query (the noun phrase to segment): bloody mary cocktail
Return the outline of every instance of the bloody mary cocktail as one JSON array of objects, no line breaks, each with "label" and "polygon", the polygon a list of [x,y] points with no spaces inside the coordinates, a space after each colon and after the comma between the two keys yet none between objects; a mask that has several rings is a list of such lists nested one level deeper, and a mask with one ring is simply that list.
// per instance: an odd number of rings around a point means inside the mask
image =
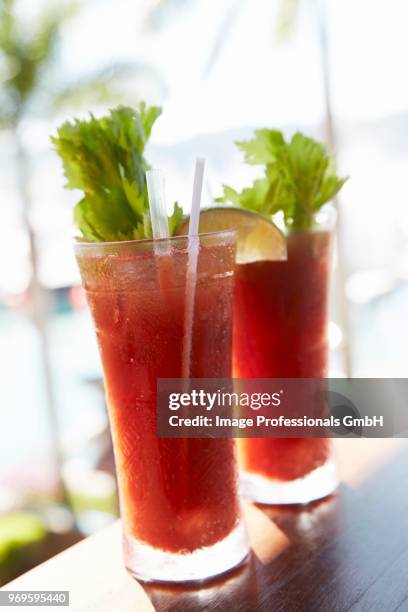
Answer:
[{"label": "bloody mary cocktail", "polygon": [[[159,439],[156,432],[157,414],[157,379],[162,378],[182,378],[183,341],[186,293],[187,238],[180,237],[164,241],[143,241],[89,244],[79,243],[76,247],[76,254],[96,330],[102,361],[115,455],[125,542],[126,565],[134,574],[148,579],[183,580],[202,578],[217,574],[234,566],[247,554],[247,546],[236,489],[237,473],[234,452],[234,441],[230,439]],[[228,378],[231,374],[232,302],[235,241],[234,231],[200,236],[191,348],[190,377]]]},{"label": "bloody mary cocktail", "polygon": [[[236,289],[234,311],[234,376],[239,378],[312,379],[312,385],[327,376],[327,329],[331,232],[334,220],[333,215],[324,218],[329,209],[323,207],[336,196],[348,178],[337,176],[334,160],[323,144],[298,131],[288,138],[278,129],[263,128],[256,131],[250,140],[236,143],[245,155],[245,162],[263,168],[263,174],[240,192],[227,185],[223,185],[223,196],[217,200],[257,214],[261,218],[278,220],[278,214],[287,238],[287,261],[278,261],[273,252],[258,253],[256,258],[237,262]],[[267,439],[239,440],[243,494],[256,501],[267,503],[305,503],[332,493],[337,484],[337,477],[330,450],[330,442],[325,439]],[[316,397],[302,390],[298,399],[292,397],[287,409],[302,416],[302,407],[320,414],[328,407],[321,392],[324,385],[318,385],[320,391]]]},{"label": "bloody mary cocktail", "polygon": [[[234,376],[241,378],[309,378],[318,379],[327,377],[328,355],[327,334],[328,314],[329,278],[331,259],[331,231],[300,231],[287,237],[287,261],[261,261],[237,266],[234,311]],[[327,439],[281,439],[260,438],[239,440],[239,455],[242,473],[244,495],[268,503],[299,503],[327,495],[336,487],[337,481],[331,458],[331,442]]]}]

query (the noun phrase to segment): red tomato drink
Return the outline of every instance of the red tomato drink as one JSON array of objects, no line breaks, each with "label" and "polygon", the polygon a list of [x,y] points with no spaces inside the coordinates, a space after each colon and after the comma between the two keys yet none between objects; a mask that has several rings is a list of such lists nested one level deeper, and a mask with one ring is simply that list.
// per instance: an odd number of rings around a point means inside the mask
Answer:
[{"label": "red tomato drink", "polygon": [[[234,347],[233,362],[234,378],[327,378],[328,358],[327,335],[331,233],[327,231],[311,231],[289,235],[287,245],[288,261],[265,261],[237,265],[234,313]],[[243,491],[251,498],[264,503],[302,503],[326,495],[334,489],[337,481],[330,455],[331,444],[329,439],[259,439],[239,439],[239,455],[243,478]],[[328,473],[320,487],[318,475],[326,465]]]},{"label": "red tomato drink", "polygon": [[[96,330],[102,361],[116,463],[127,566],[134,574],[148,579],[183,580],[207,577],[225,571],[239,562],[248,553],[236,489],[237,475],[233,439],[159,439],[156,432],[157,401],[157,378],[182,378],[182,363],[187,253],[186,238],[178,238],[161,245],[148,241],[99,245],[78,245],[77,256]],[[233,232],[224,232],[202,238],[199,252],[192,341],[190,377],[225,377],[231,376],[231,311],[234,256]]]}]

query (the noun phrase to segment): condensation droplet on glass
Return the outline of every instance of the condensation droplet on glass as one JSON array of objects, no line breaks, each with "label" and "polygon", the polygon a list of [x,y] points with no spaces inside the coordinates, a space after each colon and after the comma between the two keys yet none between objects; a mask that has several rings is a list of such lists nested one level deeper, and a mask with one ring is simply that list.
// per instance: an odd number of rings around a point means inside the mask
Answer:
[{"label": "condensation droplet on glass", "polygon": [[114,323],[115,325],[119,324],[120,320],[120,309],[117,307],[115,307],[114,310]]}]

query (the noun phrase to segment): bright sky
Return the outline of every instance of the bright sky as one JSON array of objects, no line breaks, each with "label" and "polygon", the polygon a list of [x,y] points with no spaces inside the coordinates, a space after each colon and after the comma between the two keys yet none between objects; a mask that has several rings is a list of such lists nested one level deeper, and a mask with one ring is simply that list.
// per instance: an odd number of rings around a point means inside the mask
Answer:
[{"label": "bright sky", "polygon": [[[181,140],[199,132],[213,131],[274,121],[278,123],[313,123],[320,120],[323,112],[315,7],[320,0],[301,0],[301,10],[295,34],[288,43],[278,44],[274,35],[277,0],[219,0],[212,2],[197,0],[188,8],[179,11],[157,33],[143,31],[143,8],[149,4],[148,0],[115,0],[115,10],[110,1],[95,2],[93,10],[86,11],[67,41],[66,65],[71,73],[109,61],[113,57],[133,59],[137,57],[155,66],[164,79],[168,90],[165,97],[166,111],[156,138],[167,141]],[[336,110],[341,117],[365,120],[408,108],[408,87],[404,75],[408,46],[406,27],[408,20],[408,3],[404,0],[327,0],[332,76]],[[217,59],[208,75],[205,70],[219,34],[221,40]],[[99,25],[95,29],[95,14]]]}]

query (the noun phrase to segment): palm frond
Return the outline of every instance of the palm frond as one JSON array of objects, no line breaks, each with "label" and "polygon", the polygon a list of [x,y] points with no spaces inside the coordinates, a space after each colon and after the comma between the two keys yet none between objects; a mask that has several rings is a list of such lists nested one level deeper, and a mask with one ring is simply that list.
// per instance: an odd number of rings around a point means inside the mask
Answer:
[{"label": "palm frond", "polygon": [[50,101],[50,112],[57,112],[67,108],[87,106],[108,102],[112,104],[118,102],[123,102],[124,94],[124,83],[134,83],[145,78],[154,81],[163,94],[165,86],[163,81],[150,65],[136,62],[128,63],[114,64],[92,74],[87,74],[72,82],[47,93]]},{"label": "palm frond", "polygon": [[31,53],[33,58],[39,63],[43,62],[52,57],[55,47],[62,25],[69,19],[76,15],[78,10],[78,5],[76,1],[70,1],[52,9],[45,9],[39,17],[37,26],[31,44]]},{"label": "palm frond", "polygon": [[0,7],[0,50],[6,55],[13,49],[13,40],[15,27],[14,4],[14,0],[2,0]]},{"label": "palm frond", "polygon": [[86,75],[68,84],[64,83],[55,69],[56,52],[62,26],[71,18],[76,15],[79,7],[79,0],[60,0],[57,6],[46,6],[27,28],[27,24],[21,22],[15,7],[15,0],[0,0],[0,84],[0,116],[2,125],[16,125],[24,113],[53,113],[65,108],[69,109],[121,101],[126,97],[126,90],[133,101],[136,96],[133,90],[133,83],[142,88],[147,84],[161,94],[165,92],[165,85],[153,67],[141,62],[116,64],[106,67],[95,73]]},{"label": "palm frond", "polygon": [[295,30],[298,18],[300,8],[301,0],[281,0],[278,8],[275,26],[275,37],[278,42],[282,42],[290,38],[293,34]]},{"label": "palm frond", "polygon": [[77,4],[71,0],[52,10],[46,8],[39,17],[37,24],[28,35],[19,22],[14,9],[14,0],[3,0],[0,10],[0,49],[3,55],[3,59],[6,65],[17,67],[8,71],[10,75],[6,83],[7,89],[15,92],[16,104],[21,106],[28,100],[38,83],[41,73],[45,67],[53,61],[56,43],[62,24],[75,13]]}]

